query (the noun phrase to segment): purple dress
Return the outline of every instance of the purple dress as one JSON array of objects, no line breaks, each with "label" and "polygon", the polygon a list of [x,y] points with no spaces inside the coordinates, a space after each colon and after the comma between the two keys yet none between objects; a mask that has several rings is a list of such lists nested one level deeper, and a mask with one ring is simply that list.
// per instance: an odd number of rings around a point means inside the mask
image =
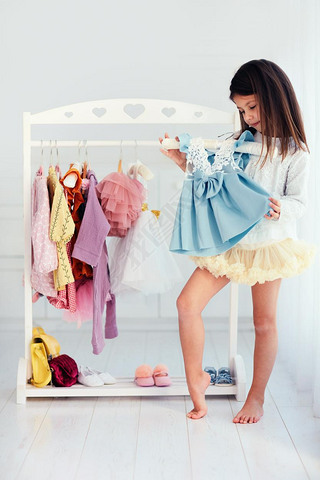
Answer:
[{"label": "purple dress", "polygon": [[[96,189],[97,181],[93,171],[88,171],[87,177],[89,180],[89,191],[84,215],[76,242],[71,256],[93,266],[93,325],[92,338],[93,354],[99,354],[104,349],[104,338],[115,338],[118,334],[116,319],[115,298],[110,289],[111,289],[108,262],[108,254],[105,239],[111,227],[104,214],[96,194]],[[104,333],[103,332],[102,316],[106,304],[106,319]]]}]

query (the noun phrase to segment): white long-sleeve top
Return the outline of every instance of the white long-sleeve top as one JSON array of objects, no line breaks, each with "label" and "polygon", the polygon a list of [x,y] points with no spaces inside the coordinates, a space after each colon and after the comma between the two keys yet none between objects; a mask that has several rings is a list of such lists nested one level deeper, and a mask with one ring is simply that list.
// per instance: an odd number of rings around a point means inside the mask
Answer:
[{"label": "white long-sleeve top", "polygon": [[[261,160],[257,166],[257,161],[258,157],[252,155],[248,164],[245,169],[246,173],[269,192],[271,197],[279,200],[281,204],[280,218],[276,220],[269,220],[264,218],[239,242],[238,246],[243,246],[247,245],[247,248],[254,248],[259,245],[267,244],[286,239],[286,238],[297,239],[297,234],[296,221],[303,216],[306,210],[307,202],[307,189],[310,164],[309,153],[300,149],[293,153],[289,153],[283,161],[280,154],[271,160],[268,158],[264,166],[260,170]],[[262,143],[262,136],[260,132],[256,132],[254,136],[256,142]],[[276,139],[276,145],[280,153],[280,140]]]}]

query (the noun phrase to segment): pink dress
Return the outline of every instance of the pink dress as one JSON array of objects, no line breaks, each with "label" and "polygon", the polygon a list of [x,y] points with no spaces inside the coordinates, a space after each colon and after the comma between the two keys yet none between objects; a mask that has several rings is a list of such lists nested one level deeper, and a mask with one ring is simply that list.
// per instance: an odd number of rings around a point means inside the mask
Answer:
[{"label": "pink dress", "polygon": [[43,175],[42,165],[37,172],[33,183],[32,196],[32,261],[31,284],[35,291],[44,295],[48,295],[53,297],[57,297],[57,292],[54,286],[53,271],[57,269],[58,263],[56,245],[49,237],[50,219],[50,211],[49,198],[47,186],[47,177]]},{"label": "pink dress", "polygon": [[143,186],[137,179],[133,179],[121,172],[112,172],[102,179],[96,187],[97,196],[99,199],[104,213],[110,225],[110,230],[107,236],[125,237],[129,229],[137,219],[141,213],[142,204],[145,198],[145,190]]}]

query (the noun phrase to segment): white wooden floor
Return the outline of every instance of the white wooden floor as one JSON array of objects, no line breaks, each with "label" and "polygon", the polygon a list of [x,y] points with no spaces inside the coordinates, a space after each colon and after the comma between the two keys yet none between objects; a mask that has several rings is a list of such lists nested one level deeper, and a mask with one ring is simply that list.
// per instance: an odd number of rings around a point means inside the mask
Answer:
[{"label": "white wooden floor", "polygon": [[[311,398],[307,393],[297,393],[292,379],[288,377],[284,364],[278,359],[267,389],[264,417],[257,425],[234,425],[231,420],[243,404],[230,397],[208,397],[209,415],[198,421],[187,420],[186,413],[192,406],[188,397],[118,398],[96,398],[28,399],[26,405],[16,405],[15,387],[18,358],[23,355],[23,338],[22,327],[1,327],[0,350],[1,371],[0,394],[0,480],[50,480],[94,479],[121,480],[221,480],[226,479],[289,480],[320,479],[320,420],[312,417]],[[46,330],[58,338],[62,347],[61,353],[67,353],[77,361],[109,372],[115,376],[133,376],[136,367],[145,362],[153,366],[160,362],[166,363],[172,375],[183,375],[183,366],[177,331],[160,332],[152,331],[126,331],[122,329],[118,338],[109,342],[101,356],[91,355],[90,328],[77,329],[62,325],[57,331]],[[224,366],[227,362],[227,332],[212,330],[207,332],[204,365]],[[248,382],[252,376],[253,331],[240,331],[239,336],[239,351],[245,360]]]}]

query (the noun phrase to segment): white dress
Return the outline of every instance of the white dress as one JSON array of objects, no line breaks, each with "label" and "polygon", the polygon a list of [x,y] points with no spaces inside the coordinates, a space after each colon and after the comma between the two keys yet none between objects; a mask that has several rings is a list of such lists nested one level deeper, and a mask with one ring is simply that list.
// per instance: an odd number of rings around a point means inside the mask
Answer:
[{"label": "white dress", "polygon": [[183,279],[182,275],[172,254],[169,250],[156,215],[153,211],[148,210],[145,203],[144,208],[136,222],[129,230],[125,238],[112,238],[108,245],[111,286],[111,291],[116,295],[137,291],[147,295],[152,294],[163,293],[170,290],[175,284]]}]

